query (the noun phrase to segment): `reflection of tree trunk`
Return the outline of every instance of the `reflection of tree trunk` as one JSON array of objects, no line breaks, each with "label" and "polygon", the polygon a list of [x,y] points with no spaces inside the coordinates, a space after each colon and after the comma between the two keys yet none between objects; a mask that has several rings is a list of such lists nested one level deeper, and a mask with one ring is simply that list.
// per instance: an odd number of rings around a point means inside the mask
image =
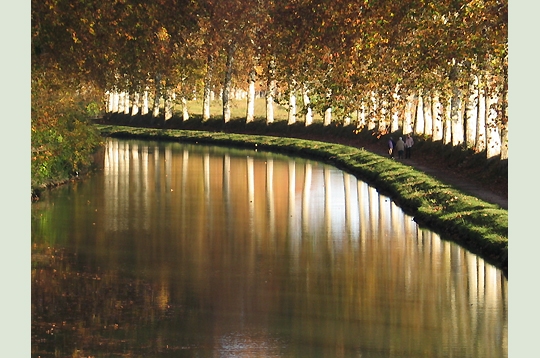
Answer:
[{"label": "reflection of tree trunk", "polygon": [[275,206],[274,199],[273,176],[273,159],[268,158],[266,164],[266,190],[267,206],[267,210],[269,218],[270,237],[274,239],[275,233]]},{"label": "reflection of tree trunk", "polygon": [[[368,215],[365,210],[366,206],[366,202],[368,199],[365,194],[365,189],[367,189],[367,184],[359,180],[357,182],[358,210],[359,220],[359,231],[361,246],[363,248],[365,244],[367,231]],[[365,250],[360,250],[363,252]]]},{"label": "reflection of tree trunk", "polygon": [[304,171],[304,186],[302,196],[302,229],[305,233],[311,227],[310,220],[310,214],[309,210],[311,193],[312,169],[312,165],[306,161]]},{"label": "reflection of tree trunk", "polygon": [[254,233],[255,203],[255,189],[254,166],[254,161],[253,157],[249,156],[246,158],[247,174],[247,185],[248,199],[249,227],[249,231],[252,237]]},{"label": "reflection of tree trunk", "polygon": [[210,156],[208,152],[203,153],[203,175],[204,191],[205,203],[207,208],[211,207],[210,206],[210,180],[211,176],[210,169]]},{"label": "reflection of tree trunk", "polygon": [[351,175],[345,172],[342,172],[344,185],[345,205],[345,223],[346,231],[349,235],[352,231],[352,227],[351,229],[352,221],[352,217],[351,194],[351,189],[350,185],[351,179]]},{"label": "reflection of tree trunk", "polygon": [[326,227],[326,233],[327,237],[330,237],[332,228],[332,213],[331,206],[332,202],[331,181],[331,173],[329,168],[325,167],[323,171],[324,181],[324,190],[325,194],[324,209],[324,215]]},{"label": "reflection of tree trunk", "polygon": [[288,226],[288,231],[291,239],[294,238],[295,229],[294,225],[295,215],[295,193],[296,189],[295,184],[296,179],[295,166],[295,161],[291,159],[288,163],[288,217],[289,221]]}]

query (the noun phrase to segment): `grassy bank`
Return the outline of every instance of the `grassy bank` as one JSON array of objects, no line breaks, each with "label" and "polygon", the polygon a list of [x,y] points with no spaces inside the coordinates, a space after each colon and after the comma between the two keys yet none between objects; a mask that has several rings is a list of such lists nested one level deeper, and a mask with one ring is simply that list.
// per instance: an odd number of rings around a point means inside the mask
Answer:
[{"label": "grassy bank", "polygon": [[96,126],[103,135],[115,137],[136,137],[148,139],[204,143],[257,149],[283,153],[312,158],[327,162],[356,176],[390,197],[406,212],[414,217],[418,223],[440,234],[442,238],[452,240],[501,269],[507,274],[508,246],[508,211],[464,193],[408,166],[382,156],[354,147],[338,144],[317,141],[265,135],[253,135],[206,131],[129,127],[101,124]]}]

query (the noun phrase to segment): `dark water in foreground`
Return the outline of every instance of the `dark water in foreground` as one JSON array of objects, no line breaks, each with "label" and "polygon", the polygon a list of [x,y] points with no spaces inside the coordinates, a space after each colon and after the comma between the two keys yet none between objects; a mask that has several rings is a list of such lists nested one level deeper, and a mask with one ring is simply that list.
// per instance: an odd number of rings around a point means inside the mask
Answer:
[{"label": "dark water in foreground", "polygon": [[507,357],[508,282],[501,272],[481,259],[423,229],[385,197],[347,173],[318,162],[272,154],[206,146],[109,139],[102,171],[87,180],[55,190],[32,207],[32,352],[35,357],[476,357]]}]

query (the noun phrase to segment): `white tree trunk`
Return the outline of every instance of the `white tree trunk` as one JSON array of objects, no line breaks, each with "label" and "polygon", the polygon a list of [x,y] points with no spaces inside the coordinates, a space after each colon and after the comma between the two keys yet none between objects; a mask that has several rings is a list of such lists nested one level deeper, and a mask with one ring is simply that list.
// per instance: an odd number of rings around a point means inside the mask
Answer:
[{"label": "white tree trunk", "polygon": [[435,141],[443,140],[444,136],[443,127],[443,117],[441,105],[438,92],[434,92],[431,98],[432,127],[432,140]]},{"label": "white tree trunk", "polygon": [[118,113],[124,113],[125,97],[125,93],[123,90],[121,93],[120,91],[118,102]]},{"label": "white tree trunk", "polygon": [[383,133],[390,129],[391,117],[389,113],[390,111],[388,110],[389,104],[383,97],[379,98],[380,108],[378,119],[378,132]]},{"label": "white tree trunk", "polygon": [[423,96],[423,106],[422,111],[423,109],[424,126],[423,133],[427,135],[432,135],[433,129],[432,127],[433,123],[433,113],[432,115],[433,107],[431,101],[431,97],[430,95],[427,95]]},{"label": "white tree trunk", "polygon": [[333,108],[329,107],[325,110],[324,115],[323,126],[328,126],[331,124],[332,120],[332,109]]},{"label": "white tree trunk", "polygon": [[291,88],[289,95],[289,99],[288,120],[288,125],[292,125],[292,124],[296,123],[297,108],[296,101],[296,96],[294,88]]},{"label": "white tree trunk", "polygon": [[452,143],[452,133],[451,106],[451,99],[448,99],[445,104],[444,108],[443,127],[443,143],[446,144]]},{"label": "white tree trunk", "polygon": [[165,93],[166,93],[165,97],[164,106],[164,117],[165,121],[170,120],[173,116],[173,106],[174,102],[173,101],[174,97],[174,93],[170,89],[166,89]]},{"label": "white tree trunk", "polygon": [[119,109],[120,95],[118,91],[116,90],[114,90],[113,93],[113,99],[112,112],[114,113],[118,113]]},{"label": "white tree trunk", "polygon": [[254,121],[255,104],[255,77],[256,75],[255,70],[251,70],[248,81],[247,105],[246,123],[249,123]]},{"label": "white tree trunk", "polygon": [[414,133],[417,134],[424,134],[425,119],[424,118],[424,110],[423,95],[422,90],[419,90],[416,105],[417,103],[416,110],[416,117],[414,123]]},{"label": "white tree trunk", "polygon": [[368,121],[367,126],[368,130],[373,130],[376,128],[377,118],[377,114],[378,110],[376,93],[373,90],[370,95],[370,105],[368,113]]},{"label": "white tree trunk", "polygon": [[306,84],[304,84],[303,89],[303,99],[305,111],[306,111],[305,116],[305,126],[310,126],[313,122],[313,117],[312,110],[310,104],[309,92]]},{"label": "white tree trunk", "polygon": [[266,123],[269,124],[274,122],[274,99],[276,82],[274,78],[275,64],[273,60],[271,60],[268,66],[268,78],[267,82],[266,101]]},{"label": "white tree trunk", "polygon": [[187,103],[187,99],[184,97],[181,98],[182,108],[182,117],[183,121],[185,121],[189,120],[190,116],[189,115]]},{"label": "white tree trunk", "polygon": [[451,108],[451,125],[452,141],[452,145],[456,147],[460,145],[464,142],[464,130],[462,114],[462,94],[459,88],[456,85],[453,90],[453,94],[450,106]]},{"label": "white tree trunk", "polygon": [[229,45],[227,53],[227,57],[225,73],[225,77],[223,87],[222,99],[223,107],[223,117],[224,123],[228,123],[231,118],[231,97],[232,75],[234,61],[235,51],[236,46],[234,42]]},{"label": "white tree trunk", "polygon": [[508,95],[508,73],[506,68],[504,72],[503,83],[501,97],[502,104],[501,105],[501,116],[500,120],[501,122],[500,126],[501,142],[501,148],[500,152],[501,160],[508,160],[508,105],[507,101]]},{"label": "white tree trunk", "polygon": [[473,76],[473,78],[469,86],[468,93],[468,97],[465,106],[465,139],[468,147],[475,147],[478,114],[479,96],[479,91],[478,86],[479,84],[479,80],[477,76]]},{"label": "white tree trunk", "polygon": [[275,80],[269,80],[268,84],[268,88],[266,92],[266,123],[269,124],[274,122],[274,96]]},{"label": "white tree trunk", "polygon": [[360,105],[360,107],[357,111],[357,122],[358,120],[357,127],[358,129],[362,129],[367,126],[366,117],[366,110],[365,105],[363,100]]},{"label": "white tree trunk", "polygon": [[141,115],[146,115],[149,113],[149,109],[148,92],[148,86],[143,93],[142,107],[141,111]]},{"label": "white tree trunk", "polygon": [[107,113],[111,113],[112,112],[113,104],[113,92],[111,91],[106,91],[106,94],[105,92],[107,102],[106,107],[106,111]]},{"label": "white tree trunk", "polygon": [[159,88],[156,88],[154,99],[153,108],[153,117],[155,118],[159,117],[160,109],[160,100],[161,94]]},{"label": "white tree trunk", "polygon": [[497,111],[497,103],[498,99],[495,94],[488,93],[486,100],[486,127],[487,143],[486,154],[488,159],[496,156],[500,154],[501,141],[497,119],[498,114]]},{"label": "white tree trunk", "polygon": [[402,128],[403,134],[408,134],[413,132],[414,117],[415,105],[416,97],[414,93],[412,93],[406,97],[406,101]]},{"label": "white tree trunk", "polygon": [[398,85],[396,85],[395,89],[392,95],[393,101],[391,116],[390,121],[390,131],[391,133],[399,130],[399,117],[400,119],[399,105],[401,97],[399,93],[400,88],[398,83]]},{"label": "white tree trunk", "polygon": [[139,112],[139,106],[140,96],[139,92],[135,92],[133,97],[131,115],[133,116],[137,115]]},{"label": "white tree trunk", "polygon": [[478,103],[477,110],[476,131],[475,144],[476,152],[481,152],[485,150],[487,145],[486,140],[486,104],[485,89],[483,84],[479,87],[478,98]]},{"label": "white tree trunk", "polygon": [[203,110],[202,121],[206,121],[210,119],[210,103],[213,99],[213,92],[211,89],[211,85],[213,65],[213,57],[208,55],[207,69],[204,81],[203,98]]},{"label": "white tree trunk", "polygon": [[125,93],[124,102],[124,114],[129,115],[130,111],[130,97],[129,92],[127,92]]}]

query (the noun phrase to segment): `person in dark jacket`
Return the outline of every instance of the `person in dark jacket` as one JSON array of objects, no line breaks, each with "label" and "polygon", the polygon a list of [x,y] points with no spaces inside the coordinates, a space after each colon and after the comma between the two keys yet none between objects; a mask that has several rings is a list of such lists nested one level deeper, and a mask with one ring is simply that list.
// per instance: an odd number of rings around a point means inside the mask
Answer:
[{"label": "person in dark jacket", "polygon": [[389,156],[390,158],[394,158],[394,148],[396,143],[394,141],[392,137],[391,136],[388,142],[388,150]]},{"label": "person in dark jacket", "polygon": [[414,143],[414,141],[411,135],[412,134],[407,134],[407,136],[405,140],[405,158],[411,158],[411,149]]}]

